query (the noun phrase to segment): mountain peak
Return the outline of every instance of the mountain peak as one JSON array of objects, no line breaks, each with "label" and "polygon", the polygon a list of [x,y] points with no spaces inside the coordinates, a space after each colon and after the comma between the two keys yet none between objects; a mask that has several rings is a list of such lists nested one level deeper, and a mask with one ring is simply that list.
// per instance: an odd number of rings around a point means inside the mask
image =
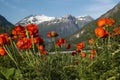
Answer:
[{"label": "mountain peak", "polygon": [[62,23],[71,21],[69,22],[75,22],[77,25],[77,22],[79,19],[89,22],[93,20],[90,16],[80,17],[82,18],[77,18],[73,16],[70,14],[65,15],[59,18],[57,17],[58,18],[54,17],[50,17],[42,14],[43,15],[31,15],[18,22],[16,25],[19,24],[23,25],[24,27],[24,25],[32,23],[39,24],[46,22],[49,24],[54,24],[63,22]]},{"label": "mountain peak", "polygon": [[4,27],[10,27],[14,25],[8,21],[4,16],[0,15],[0,27],[2,25]]},{"label": "mountain peak", "polygon": [[90,21],[94,20],[91,16],[87,15],[88,16],[77,16],[76,18],[79,20],[85,20]]},{"label": "mountain peak", "polygon": [[[23,25],[25,25],[31,23],[39,24],[46,21],[50,21],[55,19],[55,17],[52,17],[46,16],[42,14],[43,15],[31,15],[18,22],[17,25],[19,23]],[[26,22],[26,23],[25,24],[25,22]]]}]

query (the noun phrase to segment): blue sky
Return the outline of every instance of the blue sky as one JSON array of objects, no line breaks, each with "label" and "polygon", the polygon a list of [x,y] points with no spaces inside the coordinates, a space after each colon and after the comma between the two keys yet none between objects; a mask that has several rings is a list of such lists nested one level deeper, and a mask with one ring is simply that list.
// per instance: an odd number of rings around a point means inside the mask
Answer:
[{"label": "blue sky", "polygon": [[14,24],[16,23],[25,17],[30,16],[28,15],[43,14],[47,16],[52,16],[59,17],[63,16],[67,14],[70,14],[74,16],[80,16],[89,15],[93,17],[93,18],[97,18],[104,13],[115,6],[119,1],[120,0],[0,0],[0,15],[3,15],[6,19]]}]

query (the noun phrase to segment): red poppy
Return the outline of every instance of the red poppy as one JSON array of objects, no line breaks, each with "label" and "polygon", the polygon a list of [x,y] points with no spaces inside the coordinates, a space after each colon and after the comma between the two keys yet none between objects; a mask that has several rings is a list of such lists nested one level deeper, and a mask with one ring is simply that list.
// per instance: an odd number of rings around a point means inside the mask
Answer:
[{"label": "red poppy", "polygon": [[25,28],[23,26],[19,25],[18,25],[14,27],[12,31],[13,39],[22,38],[22,37],[26,37],[26,35]]},{"label": "red poppy", "polygon": [[66,39],[64,38],[59,38],[58,41],[59,42],[62,44],[66,43]]},{"label": "red poppy", "polygon": [[56,45],[61,47],[62,44],[66,43],[66,39],[63,38],[59,38],[56,43]]},{"label": "red poppy", "polygon": [[57,32],[53,31],[49,32],[47,34],[48,37],[57,37],[58,36]]},{"label": "red poppy", "polygon": [[2,56],[7,54],[4,48],[0,47],[0,55]]},{"label": "red poppy", "polygon": [[78,61],[74,61],[74,64],[77,65],[80,63]]},{"label": "red poppy", "polygon": [[26,49],[31,48],[32,44],[32,40],[27,38],[21,38],[21,40],[20,38],[16,44],[19,49]]},{"label": "red poppy", "polygon": [[82,57],[86,57],[86,53],[84,52],[82,52],[81,55]]},{"label": "red poppy", "polygon": [[91,50],[91,54],[95,55],[95,50]]},{"label": "red poppy", "polygon": [[44,50],[45,46],[44,48],[44,45],[39,45],[38,48],[40,50]]},{"label": "red poppy", "polygon": [[95,30],[95,32],[96,36],[100,37],[104,37],[108,35],[108,32],[104,29],[100,27],[97,27]]},{"label": "red poppy", "polygon": [[108,18],[106,19],[107,25],[112,26],[115,22],[116,21],[111,18]]},{"label": "red poppy", "polygon": [[92,54],[90,54],[89,57],[90,59],[94,59],[96,57]]},{"label": "red poppy", "polygon": [[40,45],[45,43],[44,42],[44,41],[42,37],[38,36],[39,37],[35,37],[33,38],[34,42],[35,43]]},{"label": "red poppy", "polygon": [[57,46],[61,47],[62,44],[61,43],[57,41],[56,44]]},{"label": "red poppy", "polygon": [[85,47],[85,43],[83,42],[79,43],[76,45],[77,50],[80,50]]},{"label": "red poppy", "polygon": [[43,55],[47,54],[47,51],[45,49],[41,51],[42,56]]},{"label": "red poppy", "polygon": [[112,30],[114,31],[114,35],[120,35],[120,26],[118,27],[116,27]]},{"label": "red poppy", "polygon": [[70,44],[66,44],[66,49],[70,49],[71,45]]},{"label": "red poppy", "polygon": [[27,27],[26,28],[30,34],[31,35],[36,35],[38,33],[38,29],[36,24],[29,24],[25,26]]},{"label": "red poppy", "polygon": [[4,34],[0,34],[0,45],[6,44],[10,42],[10,39],[8,34],[6,33],[2,33]]},{"label": "red poppy", "polygon": [[113,19],[109,18],[100,18],[97,22],[98,27],[102,27],[106,25],[111,26],[112,26],[115,21]]},{"label": "red poppy", "polygon": [[93,44],[94,43],[94,39],[92,38],[91,37],[88,41],[89,44]]},{"label": "red poppy", "polygon": [[77,52],[73,51],[72,53],[72,57],[73,56],[77,55]]}]

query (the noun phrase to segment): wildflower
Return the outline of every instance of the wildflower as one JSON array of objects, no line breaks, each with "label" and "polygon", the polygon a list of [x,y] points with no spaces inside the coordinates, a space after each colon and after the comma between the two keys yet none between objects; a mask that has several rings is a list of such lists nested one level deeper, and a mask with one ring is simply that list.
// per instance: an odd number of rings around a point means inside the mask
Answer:
[{"label": "wildflower", "polygon": [[38,48],[40,50],[44,50],[45,46],[44,48],[44,45],[39,45]]},{"label": "wildflower", "polygon": [[8,34],[6,33],[2,33],[4,34],[0,34],[0,45],[6,44],[10,42],[10,39]]},{"label": "wildflower", "polygon": [[71,45],[70,44],[66,44],[66,49],[70,49]]},{"label": "wildflower", "polygon": [[82,52],[81,55],[82,57],[86,57],[86,53],[84,52]]},{"label": "wildflower", "polygon": [[66,39],[64,38],[59,38],[58,41],[59,42],[62,44],[66,43]]},{"label": "wildflower", "polygon": [[2,47],[0,47],[0,55],[2,56],[7,54],[4,48]]},{"label": "wildflower", "polygon": [[12,33],[13,37],[11,38],[15,39],[19,38],[26,37],[26,35],[25,28],[23,26],[19,25],[18,25],[14,27],[12,31]]},{"label": "wildflower", "polygon": [[91,50],[91,54],[95,55],[95,50]]},{"label": "wildflower", "polygon": [[42,37],[38,36],[33,38],[35,44],[40,44],[38,45],[44,44],[44,41]]},{"label": "wildflower", "polygon": [[56,43],[56,45],[61,47],[62,44],[66,43],[66,39],[63,38],[59,38]]},{"label": "wildflower", "polygon": [[120,27],[117,27],[113,29],[114,33],[114,35],[120,35]]},{"label": "wildflower", "polygon": [[95,32],[96,36],[100,37],[104,37],[108,35],[108,32],[104,29],[100,27],[97,27],[95,30]]},{"label": "wildflower", "polygon": [[36,24],[27,24],[29,25],[25,25],[27,26],[25,27],[28,31],[30,35],[36,35],[38,33],[38,29]]},{"label": "wildflower", "polygon": [[76,65],[80,64],[79,63],[78,60],[74,61],[75,66]]},{"label": "wildflower", "polygon": [[41,51],[42,56],[43,55],[47,54],[47,51],[45,49]]},{"label": "wildflower", "polygon": [[59,35],[54,31],[50,31],[52,32],[48,32],[47,35],[49,37],[57,37]]},{"label": "wildflower", "polygon": [[76,45],[77,50],[80,50],[85,47],[85,43],[83,42],[79,43]]},{"label": "wildflower", "polygon": [[102,27],[107,25],[108,26],[112,26],[115,21],[113,19],[109,18],[100,18],[97,22],[98,27]]},{"label": "wildflower", "polygon": [[77,48],[76,52],[78,52],[78,53],[82,51],[81,48],[79,51]]},{"label": "wildflower", "polygon": [[77,52],[73,51],[72,53],[72,57],[73,56],[77,55]]},{"label": "wildflower", "polygon": [[90,54],[89,57],[90,59],[94,59],[96,57],[92,54]]},{"label": "wildflower", "polygon": [[89,44],[93,44],[94,43],[94,39],[92,38],[91,37],[88,41]]},{"label": "wildflower", "polygon": [[32,40],[28,38],[21,38],[21,40],[20,38],[16,44],[19,49],[26,49],[31,48],[32,44]]},{"label": "wildflower", "polygon": [[62,44],[61,43],[57,41],[56,44],[57,46],[61,47]]}]

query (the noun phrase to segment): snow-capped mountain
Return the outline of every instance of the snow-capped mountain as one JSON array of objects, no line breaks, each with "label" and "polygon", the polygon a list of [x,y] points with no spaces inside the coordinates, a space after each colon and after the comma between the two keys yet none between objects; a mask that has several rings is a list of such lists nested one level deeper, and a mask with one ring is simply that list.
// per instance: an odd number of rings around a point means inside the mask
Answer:
[{"label": "snow-capped mountain", "polygon": [[19,22],[17,22],[23,25],[25,25],[31,23],[39,24],[46,21],[50,21],[55,19],[55,17],[50,17],[43,15],[33,15],[29,16],[25,18]]},{"label": "snow-capped mountain", "polygon": [[92,17],[88,16],[81,16],[75,17],[71,15],[67,15],[60,17],[51,17],[43,15],[31,15],[33,16],[29,16],[18,22],[18,23],[15,25],[20,24],[24,26],[27,24],[32,23],[38,24],[39,32],[39,34],[45,37],[47,32],[51,31],[55,31],[59,33],[58,34],[61,36],[59,37],[67,37],[69,36],[81,28],[86,24],[92,21],[93,19]]},{"label": "snow-capped mountain", "polygon": [[26,17],[22,20],[17,23],[16,25],[19,24],[23,25],[23,26],[31,23],[40,24],[44,22],[51,22],[48,24],[51,24],[63,22],[69,21],[73,19],[75,22],[76,20],[76,25],[77,23],[77,21],[84,21],[88,22],[93,20],[93,18],[89,16],[81,16],[75,17],[71,15],[66,15],[59,18],[60,17],[51,17],[43,15],[31,15],[27,17]]},{"label": "snow-capped mountain", "polygon": [[79,16],[75,17],[78,19],[76,20],[87,21],[91,21],[93,18],[92,17],[88,15],[89,16]]}]

